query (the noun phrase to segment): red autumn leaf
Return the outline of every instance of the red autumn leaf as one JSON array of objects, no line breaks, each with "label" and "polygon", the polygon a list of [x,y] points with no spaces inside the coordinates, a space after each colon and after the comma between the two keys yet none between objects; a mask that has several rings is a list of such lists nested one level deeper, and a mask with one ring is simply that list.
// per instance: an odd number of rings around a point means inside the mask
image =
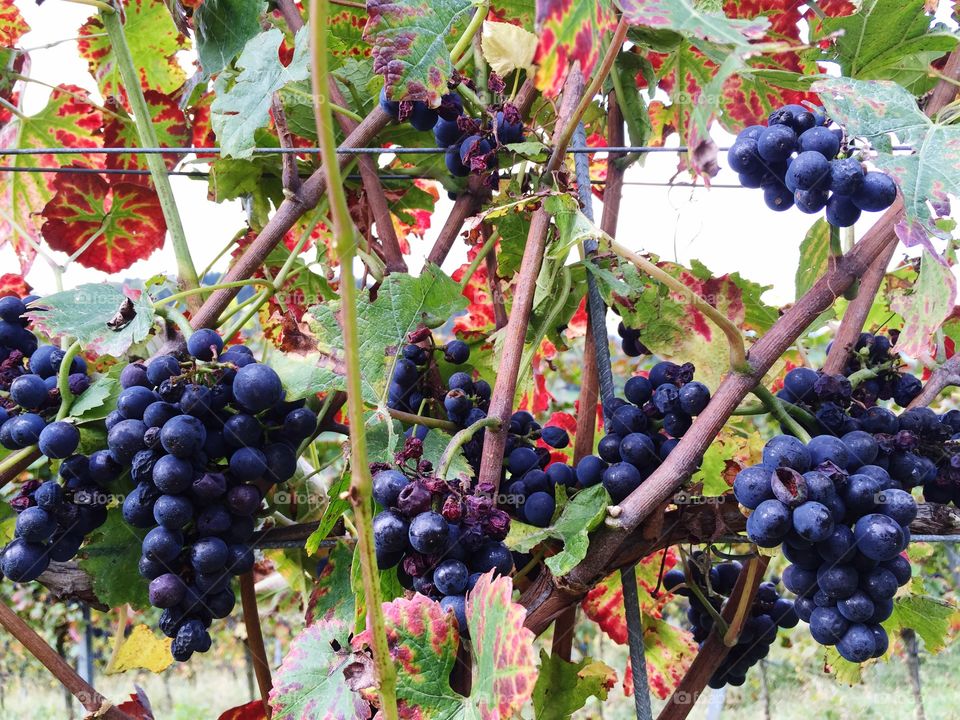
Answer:
[{"label": "red autumn leaf", "polygon": [[587,331],[588,317],[586,306],[586,296],[581,301],[576,311],[571,318],[567,326],[565,333],[566,338],[571,340],[585,336]]},{"label": "red autumn leaf", "polygon": [[540,39],[533,61],[538,65],[535,81],[537,87],[547,96],[556,96],[562,88],[568,68],[575,60],[579,60],[584,77],[590,77],[599,58],[604,36],[610,32],[616,23],[613,4],[602,0],[536,0],[536,21],[537,33]]},{"label": "red autumn leaf", "polygon": [[[486,335],[494,326],[495,320],[493,303],[489,288],[488,275],[485,263],[481,263],[476,270],[463,290],[462,294],[470,301],[465,314],[459,315],[454,321],[453,330],[457,335],[476,338]],[[464,276],[471,263],[476,257],[483,244],[482,240],[468,251],[467,260],[463,265],[456,269],[452,275],[453,280],[460,282]]]},{"label": "red autumn leaf", "polygon": [[23,275],[17,274],[4,274],[0,276],[0,296],[15,295],[22,298],[30,293],[31,287],[25,280]]},{"label": "red autumn leaf", "polygon": [[267,720],[267,716],[265,710],[262,700],[254,700],[245,704],[231,708],[223,712],[218,718],[218,720]]},{"label": "red autumn leaf", "polygon": [[[153,125],[160,147],[180,147],[189,142],[190,135],[184,115],[176,99],[154,90],[148,90],[143,93],[150,110]],[[113,98],[107,100],[107,107],[115,113],[108,118],[103,130],[105,147],[140,147],[140,141],[134,122],[116,102]],[[132,154],[114,155],[107,155],[106,166],[110,169],[135,170],[148,170],[146,156]],[[149,175],[117,175],[111,178],[117,182],[129,182],[150,185]],[[178,154],[164,154],[163,158],[168,169],[172,169],[182,157]]]},{"label": "red autumn leaf", "polygon": [[22,35],[31,29],[24,19],[16,5],[11,2],[7,2],[0,10],[0,46],[5,47],[13,47],[18,42]]},{"label": "red autumn leaf", "polygon": [[134,720],[154,720],[154,715],[149,700],[144,691],[140,687],[135,685],[136,692],[130,695],[129,699],[117,706],[118,710],[126,714]]},{"label": "red autumn leaf", "polygon": [[[212,128],[211,115],[211,106],[215,96],[213,92],[208,92],[201,97],[199,101],[192,106],[191,113],[192,147],[217,147],[216,136]],[[208,153],[197,154],[197,158],[217,158],[219,155]]]},{"label": "red autumn leaf", "polygon": [[[29,170],[61,167],[60,157],[48,154],[27,154],[8,157],[5,164],[22,170],[0,174],[0,203],[8,211],[0,215],[0,246],[10,242],[20,261],[22,273],[28,271],[36,254],[33,246],[41,241],[39,213],[54,195],[54,174]],[[53,90],[44,109],[33,115],[13,121],[0,129],[0,147],[26,149],[56,147],[99,147],[102,139],[97,135],[102,123],[101,111],[89,102],[87,91],[73,85],[61,85]],[[102,167],[102,157],[97,155],[77,156],[76,162],[87,167]]]},{"label": "red autumn leaf", "polygon": [[[65,173],[57,176],[54,185],[56,194],[43,210],[43,234],[51,248],[72,255],[90,241],[89,246],[75,259],[81,265],[111,273],[128,268],[136,261],[146,258],[163,245],[166,227],[160,203],[152,190],[144,186],[130,183],[109,183],[100,176],[91,174],[78,175]],[[91,240],[98,231],[100,235]]]}]

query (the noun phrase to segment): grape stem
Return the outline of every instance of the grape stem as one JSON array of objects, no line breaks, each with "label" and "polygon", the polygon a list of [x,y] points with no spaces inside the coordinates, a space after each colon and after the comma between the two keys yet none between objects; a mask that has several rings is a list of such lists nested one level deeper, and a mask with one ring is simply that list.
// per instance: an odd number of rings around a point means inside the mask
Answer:
[{"label": "grape stem", "polygon": [[474,13],[463,33],[450,53],[450,59],[452,64],[457,65],[458,60],[469,50],[474,37],[481,27],[488,13],[490,5],[489,0],[479,0],[475,5]]},{"label": "grape stem", "polygon": [[[185,339],[189,338],[193,333],[193,329],[189,322],[183,314],[173,306],[157,305],[153,307],[156,314],[165,320],[176,325]],[[227,339],[232,335],[226,335]]]},{"label": "grape stem", "polygon": [[459,430],[459,426],[450,421],[415,414],[393,409],[388,409],[389,415],[394,419],[404,423],[415,425],[420,425],[428,428],[444,430],[451,433],[455,433]]},{"label": "grape stem", "polygon": [[0,461],[0,489],[22,472],[34,462],[39,459],[41,455],[36,445],[33,445],[10,454]]},{"label": "grape stem", "polygon": [[[681,554],[683,558],[685,585],[695,597],[713,620],[719,632],[725,635],[728,630],[728,623],[707,599],[703,591],[696,582],[693,577],[690,567],[691,562],[688,558],[688,555],[681,546]],[[708,577],[708,573],[704,573],[704,578]]]},{"label": "grape stem", "polygon": [[56,419],[58,421],[62,420],[68,416],[75,397],[71,391],[69,385],[70,370],[73,359],[79,354],[81,347],[79,341],[75,341],[67,350],[61,362],[58,374],[58,379],[57,386],[60,396],[60,406]]},{"label": "grape stem", "polygon": [[489,252],[493,249],[500,237],[498,230],[494,230],[489,235],[460,280],[460,289],[461,293],[465,290],[480,264],[485,258]]},{"label": "grape stem", "polygon": [[743,337],[738,327],[717,309],[682,282],[663,270],[654,263],[620,245],[611,236],[605,235],[612,251],[618,256],[635,264],[638,269],[675,292],[683,296],[722,330],[728,341],[730,355],[731,369],[738,374],[750,373],[752,369],[747,359]]},{"label": "grape stem", "polygon": [[153,301],[154,307],[158,305],[171,303],[197,294],[224,288],[240,288],[253,285],[270,285],[271,283],[261,278],[252,278],[250,279],[219,283],[181,291]]},{"label": "grape stem", "polygon": [[[128,45],[120,15],[111,7],[96,0],[89,0],[88,4],[101,8],[100,19],[108,35],[117,61],[117,65],[133,111],[134,123],[141,145],[145,147],[156,147],[160,145],[152,121],[152,115],[144,97],[139,75]],[[163,156],[159,154],[149,154],[145,157],[164,216],[177,260],[179,281],[188,289],[198,288],[200,284],[192,258]],[[196,311],[200,306],[197,298],[191,296],[188,300],[191,310]]]},{"label": "grape stem", "polygon": [[440,458],[437,473],[438,477],[445,480],[458,451],[479,431],[484,428],[500,429],[501,422],[498,418],[486,417],[478,420],[471,425],[457,432],[451,439]]},{"label": "grape stem", "polygon": [[799,424],[787,411],[781,401],[772,394],[766,387],[761,384],[755,387],[752,392],[778,421],[793,435],[805,443],[809,443],[811,438],[808,431]]},{"label": "grape stem", "polygon": [[318,137],[325,174],[335,242],[340,268],[341,321],[343,333],[344,359],[347,369],[347,407],[351,425],[357,432],[351,433],[350,444],[352,478],[349,494],[358,532],[358,547],[370,638],[377,675],[380,710],[385,720],[397,720],[396,671],[388,648],[382,604],[382,595],[374,548],[371,507],[372,485],[363,426],[364,406],[359,350],[360,342],[357,314],[357,291],[353,270],[353,263],[356,247],[356,231],[349,213],[336,152],[332,113],[328,96],[327,37],[328,0],[310,0],[309,17],[312,37],[311,50],[314,109]]}]

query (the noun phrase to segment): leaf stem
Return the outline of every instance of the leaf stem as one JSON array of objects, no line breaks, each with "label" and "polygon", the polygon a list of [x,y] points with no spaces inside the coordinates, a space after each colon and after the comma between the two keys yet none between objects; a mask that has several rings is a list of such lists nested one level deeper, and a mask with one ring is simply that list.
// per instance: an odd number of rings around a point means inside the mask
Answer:
[{"label": "leaf stem", "polygon": [[461,292],[466,289],[472,277],[489,252],[494,247],[500,236],[498,230],[494,230],[489,236],[472,261],[460,282],[460,288]]},{"label": "leaf stem", "polygon": [[656,264],[618,244],[615,240],[607,236],[611,248],[616,255],[633,263],[642,271],[655,280],[665,285],[671,290],[686,297],[692,305],[702,312],[722,330],[728,340],[732,370],[739,373],[750,372],[750,368],[746,358],[746,351],[743,338],[738,327],[717,309],[702,298],[689,287],[660,268]]},{"label": "leaf stem", "polygon": [[807,444],[811,439],[809,434],[785,409],[781,401],[772,394],[766,387],[761,384],[756,386],[751,392],[764,404],[772,415],[792,434]]},{"label": "leaf stem", "polygon": [[408,424],[419,425],[430,428],[444,430],[453,433],[457,432],[459,428],[455,423],[445,420],[429,417],[392,409],[388,409],[389,414],[392,418]]},{"label": "leaf stem", "polygon": [[[193,334],[193,329],[189,322],[183,314],[173,306],[166,306],[160,305],[154,307],[155,313],[163,319],[176,325],[183,335],[184,339],[188,338]],[[232,335],[228,335],[225,337],[232,337]]]},{"label": "leaf stem", "polygon": [[441,479],[447,479],[447,474],[457,452],[480,430],[487,427],[497,429],[501,426],[500,419],[493,417],[485,417],[456,433],[451,439],[444,451],[439,461],[437,475]]},{"label": "leaf stem", "polygon": [[473,38],[481,27],[488,13],[490,5],[489,0],[479,0],[475,5],[475,11],[463,33],[450,53],[450,60],[455,66],[459,59],[466,54],[471,45]]},{"label": "leaf stem", "polygon": [[371,506],[372,488],[363,423],[364,407],[359,351],[360,343],[357,313],[357,290],[353,270],[353,263],[356,247],[356,231],[349,213],[336,150],[332,112],[329,104],[326,32],[329,0],[310,0],[311,45],[314,110],[325,175],[336,249],[340,265],[341,320],[343,332],[344,358],[347,371],[347,407],[351,425],[361,431],[351,433],[350,443],[352,479],[349,493],[358,531],[358,544],[367,612],[367,620],[379,686],[380,710],[385,720],[398,720],[396,689],[396,670],[388,648],[382,605],[382,594],[374,549]]},{"label": "leaf stem", "polygon": [[62,420],[68,416],[75,397],[71,391],[69,385],[70,369],[74,358],[79,354],[81,347],[79,341],[75,341],[66,351],[59,368],[57,386],[60,396],[61,404],[56,419],[58,421]]},{"label": "leaf stem", "polygon": [[218,289],[250,286],[251,285],[271,285],[270,281],[260,278],[252,278],[252,279],[227,282],[204,286],[178,292],[162,298],[153,301],[154,307],[160,304],[165,304],[173,302],[201,293]]},{"label": "leaf stem", "polygon": [[[96,0],[83,0],[84,4],[90,4],[101,9],[101,20],[107,32],[117,60],[117,64],[133,111],[135,127],[141,144],[145,147],[156,147],[160,145],[152,121],[152,117],[141,87],[139,75],[127,43],[120,15],[112,8]],[[200,285],[163,157],[159,154],[147,154],[146,160],[170,235],[177,261],[179,279],[186,289],[196,288]],[[189,303],[194,312],[199,306],[198,299],[191,296]]]}]

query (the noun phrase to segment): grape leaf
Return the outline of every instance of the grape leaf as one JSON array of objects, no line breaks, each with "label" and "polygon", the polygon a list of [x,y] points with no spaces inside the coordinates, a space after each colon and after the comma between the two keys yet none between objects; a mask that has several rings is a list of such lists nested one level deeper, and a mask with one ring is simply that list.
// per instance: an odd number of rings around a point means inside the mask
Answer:
[{"label": "grape leaf", "polygon": [[87,543],[81,551],[79,566],[93,578],[93,590],[97,598],[110,607],[118,607],[126,603],[138,610],[146,610],[149,606],[147,582],[138,572],[142,540],[147,532],[132,527],[124,521],[118,507],[109,512],[106,523],[91,534]]},{"label": "grape leaf", "polygon": [[[950,196],[960,196],[960,127],[935,124],[920,111],[913,96],[903,88],[891,82],[862,81],[845,78],[833,78],[815,83],[814,89],[818,91],[830,116],[845,128],[850,135],[869,138],[881,152],[873,161],[895,179],[904,197],[905,217],[896,226],[897,235],[908,247],[922,245],[937,254],[929,242],[928,235],[949,240],[950,234],[938,226],[937,219],[950,216]],[[891,133],[914,148],[914,153],[907,155],[891,155],[889,137]]]},{"label": "grape leaf", "polygon": [[956,609],[948,603],[929,596],[912,594],[904,597],[897,597],[894,601],[894,611],[890,618],[882,624],[889,633],[895,633],[907,628],[914,630],[923,640],[926,649],[931,652],[936,652],[944,648],[951,628],[951,619],[956,615]]},{"label": "grape leaf", "polygon": [[[417,717],[423,720],[497,720],[514,716],[530,699],[534,688],[536,669],[532,632],[523,627],[525,608],[511,600],[512,581],[507,577],[492,578],[492,571],[481,577],[466,599],[466,615],[474,652],[472,691],[470,697],[463,697],[450,688],[448,678],[456,658],[458,636],[452,613],[445,613],[438,603],[418,594],[411,599],[402,598],[383,604],[389,650],[399,670],[397,692],[402,717]],[[359,649],[369,642],[369,629],[353,638],[354,647]]]},{"label": "grape leaf", "polygon": [[217,720],[268,720],[262,700],[256,699],[242,705],[231,708],[225,711],[218,716]]},{"label": "grape leaf", "polygon": [[311,626],[314,622],[331,620],[335,617],[346,618],[353,618],[355,599],[351,590],[350,579],[353,551],[341,541],[330,551],[326,559],[326,563],[316,582],[307,604],[306,617],[306,624]]},{"label": "grape leaf", "polygon": [[163,246],[166,230],[166,223],[158,197],[152,189],[140,184],[105,180],[100,175],[63,173],[56,176],[53,186],[56,193],[41,213],[45,220],[42,228],[43,234],[51,248],[76,257],[75,261],[82,266],[112,273],[128,268],[135,262],[146,258]]},{"label": "grape leaf", "polygon": [[800,257],[795,277],[795,297],[798,299],[804,295],[827,270],[830,251],[830,225],[821,217],[811,226],[800,245]]},{"label": "grape leaf", "polygon": [[[143,95],[151,113],[152,122],[160,147],[182,147],[190,144],[190,133],[185,116],[176,98],[153,90],[146,90]],[[107,116],[103,130],[104,144],[109,147],[140,147],[140,140],[134,122],[124,109],[113,102],[109,102],[113,115]],[[124,154],[111,154],[106,157],[106,168],[111,169],[124,169],[147,170],[148,166],[144,155]],[[127,182],[150,185],[151,181],[148,175],[111,175],[111,182]],[[173,169],[180,159],[178,154],[164,154],[163,158],[168,169]]]},{"label": "grape leaf", "polygon": [[293,58],[287,66],[282,65],[278,55],[283,36],[281,30],[273,29],[255,36],[247,42],[235,64],[242,69],[239,73],[222,72],[215,82],[216,97],[211,106],[211,123],[226,157],[250,157],[255,146],[255,132],[268,124],[272,94],[291,82],[306,79],[308,75],[309,53],[309,30],[306,26],[297,33]]},{"label": "grape leaf", "polygon": [[349,489],[351,477],[346,471],[346,465],[344,471],[336,482],[332,484],[328,492],[328,503],[320,520],[317,528],[308,538],[305,544],[305,551],[311,555],[317,552],[321,541],[325,539],[343,514],[350,508],[350,502],[339,496]]},{"label": "grape leaf", "polygon": [[368,17],[363,39],[373,47],[373,71],[384,77],[387,97],[393,100],[420,100],[433,107],[439,104],[441,96],[447,93],[447,83],[454,69],[450,57],[450,51],[474,6],[469,0],[369,0],[367,4]]},{"label": "grape leaf", "polygon": [[370,717],[370,705],[358,694],[353,692],[347,678],[356,679],[352,673],[368,667],[371,661],[365,655],[351,651],[349,641],[351,623],[339,617],[334,617],[315,622],[296,635],[282,664],[273,674],[273,685],[269,697],[274,720],[299,720],[307,717],[319,720],[348,720]]},{"label": "grape leaf", "polygon": [[925,0],[864,0],[855,14],[842,17],[826,17],[821,21],[822,35],[835,37],[824,53],[828,59],[839,64],[844,76],[865,80],[892,80],[906,88],[914,95],[923,94],[936,80],[929,72],[931,63],[956,47],[957,39],[952,33],[930,29],[931,17],[927,14]]},{"label": "grape leaf", "polygon": [[608,690],[616,683],[616,672],[604,663],[587,657],[576,663],[568,661],[556,655],[548,655],[545,649],[541,649],[538,675],[533,694],[533,707],[536,720],[567,720],[576,711],[583,707],[589,697],[595,697],[601,701],[606,700]]},{"label": "grape leaf", "polygon": [[616,0],[628,22],[632,25],[641,25],[652,28],[674,30],[702,40],[744,48],[749,47],[750,40],[759,40],[765,37],[769,23],[765,17],[749,19],[732,19],[725,16],[723,12],[707,12],[691,0]]},{"label": "grape leaf", "polygon": [[523,552],[528,552],[536,546],[551,539],[563,540],[563,550],[547,559],[546,564],[555,576],[565,575],[585,557],[589,544],[589,533],[601,523],[606,514],[607,507],[611,501],[607,492],[601,484],[579,491],[563,509],[553,523],[545,528],[539,528],[515,521],[511,522],[510,530],[505,542],[510,548]]},{"label": "grape leaf", "polygon": [[[21,171],[0,173],[0,246],[9,242],[19,258],[22,273],[27,274],[36,253],[32,246],[41,242],[38,214],[53,196],[54,174],[28,170],[60,167],[60,162],[56,156],[44,154],[27,154],[8,157],[5,163]],[[90,148],[101,146],[101,139],[97,136],[102,122],[102,113],[89,102],[87,91],[73,85],[61,85],[53,90],[44,109],[34,115],[15,119],[0,129],[0,147],[14,149],[61,147]],[[100,160],[95,156],[79,156],[78,162],[94,168]]]},{"label": "grape leaf", "polygon": [[[428,460],[432,463],[434,468],[439,468],[439,461],[452,438],[449,434],[437,429],[431,429],[423,442],[423,459]],[[474,476],[474,471],[465,457],[462,448],[456,451],[449,467],[447,478],[470,478]]]},{"label": "grape leaf", "polygon": [[31,29],[22,16],[17,6],[12,3],[7,3],[2,7],[0,7],[0,46],[5,47],[13,47],[18,42],[22,35]]},{"label": "grape leaf", "polygon": [[503,77],[516,70],[524,70],[529,74],[533,69],[533,60],[539,40],[536,35],[525,29],[511,23],[484,21],[481,38],[482,54],[493,70]]},{"label": "grape leaf", "polygon": [[951,270],[936,257],[924,250],[921,259],[919,276],[909,293],[899,293],[891,300],[891,309],[903,318],[903,326],[897,342],[897,350],[910,357],[922,357],[929,354],[931,341],[938,329],[954,309],[956,297],[956,280]]},{"label": "grape leaf", "polygon": [[[131,0],[124,4],[124,32],[134,64],[139,72],[141,86],[146,90],[153,89],[165,94],[172,93],[183,85],[186,75],[175,56],[177,52],[187,47],[187,41],[177,30],[163,0]],[[80,28],[77,46],[81,56],[87,60],[90,73],[94,77],[103,96],[126,99],[126,94],[113,47],[98,16],[94,15]]]},{"label": "grape leaf", "polygon": [[193,17],[197,51],[204,76],[209,77],[223,70],[244,47],[247,42],[261,31],[259,19],[266,5],[262,0],[206,0],[196,10]]},{"label": "grape leaf", "polygon": [[[642,620],[645,657],[650,688],[659,698],[666,699],[680,683],[690,666],[697,652],[697,646],[689,632],[659,618],[643,615]],[[632,668],[628,665],[624,681],[624,692],[632,696]]]},{"label": "grape leaf", "polygon": [[[428,327],[439,327],[466,307],[467,301],[460,293],[459,285],[435,265],[427,265],[419,278],[404,274],[393,274],[387,277],[379,289],[376,301],[372,303],[367,294],[362,295],[358,301],[358,320],[361,345],[359,349],[361,366],[364,370],[362,382],[364,400],[371,404],[385,407],[388,381],[392,374],[398,350],[409,332],[422,324]],[[342,363],[343,336],[337,318],[339,310],[339,299],[312,307],[310,311],[314,321],[313,327],[320,348],[331,361],[324,364],[342,379],[336,389],[345,389],[345,369]]]},{"label": "grape leaf", "polygon": [[104,673],[108,675],[117,674],[136,669],[144,669],[154,673],[161,673],[174,662],[171,652],[172,639],[164,637],[157,637],[148,625],[138,624],[133,627],[131,632],[122,639]]},{"label": "grape leaf", "polygon": [[535,78],[536,87],[546,95],[552,97],[558,95],[564,83],[569,65],[578,60],[584,77],[590,77],[599,58],[603,45],[603,39],[617,23],[612,4],[607,0],[536,0],[536,33],[539,37],[539,43],[534,59],[538,66]]},{"label": "grape leaf", "polygon": [[[76,338],[86,350],[102,355],[121,357],[130,346],[147,338],[153,325],[155,313],[146,295],[129,290],[118,284],[102,283],[96,284],[80,284],[76,289],[49,295],[35,302],[33,306],[46,309],[28,312],[35,326],[50,336],[70,335]],[[117,329],[111,329],[108,325],[127,303],[132,303],[133,318]]]},{"label": "grape leaf", "polygon": [[115,408],[117,399],[122,388],[119,381],[119,376],[124,364],[118,363],[112,367],[108,373],[99,377],[75,400],[70,409],[70,416],[80,422],[90,422],[103,419]]}]

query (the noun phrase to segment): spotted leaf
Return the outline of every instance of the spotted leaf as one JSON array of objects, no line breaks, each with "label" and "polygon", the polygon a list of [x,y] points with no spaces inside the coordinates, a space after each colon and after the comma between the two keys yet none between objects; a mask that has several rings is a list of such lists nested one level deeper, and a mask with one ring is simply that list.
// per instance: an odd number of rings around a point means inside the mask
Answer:
[{"label": "spotted leaf", "polygon": [[533,698],[534,713],[537,720],[567,720],[575,712],[583,707],[589,697],[594,696],[601,701],[606,700],[608,691],[616,683],[616,672],[604,663],[587,657],[577,662],[570,662],[556,655],[549,655],[541,648],[538,676]]},{"label": "spotted leaf", "polygon": [[629,24],[676,31],[699,39],[717,43],[745,47],[752,40],[759,40],[765,37],[769,23],[765,17],[756,17],[752,19],[730,19],[722,12],[708,12],[692,0],[616,0]]},{"label": "spotted leaf", "polygon": [[13,47],[19,40],[22,35],[29,31],[30,27],[25,21],[16,5],[11,2],[5,4],[0,10],[0,47]]},{"label": "spotted leaf", "polygon": [[[151,89],[166,94],[174,93],[184,82],[187,76],[174,55],[187,46],[186,40],[176,28],[163,0],[132,0],[124,5],[125,22],[123,30],[135,65],[139,71],[141,86],[146,90]],[[94,14],[80,29],[79,52],[88,63],[89,69],[105,98],[111,96],[126,100],[116,55],[100,19]]]},{"label": "spotted leaf", "polygon": [[285,658],[273,677],[274,685],[270,692],[269,698],[274,720],[300,720],[308,717],[317,720],[356,720],[368,718],[370,714],[369,706],[359,693],[354,692],[347,677],[365,676],[368,672],[367,665],[370,661],[367,656],[350,650],[349,637],[353,623],[336,616],[313,623],[295,637]]},{"label": "spotted leaf", "polygon": [[[36,254],[29,241],[35,244],[40,242],[39,213],[54,195],[54,175],[50,173],[24,171],[59,167],[59,157],[45,154],[30,154],[8,157],[5,164],[25,170],[0,174],[0,205],[4,210],[0,215],[0,246],[10,242],[20,261],[21,269],[25,274],[29,269]],[[102,141],[97,135],[102,122],[102,114],[90,101],[86,91],[76,86],[62,85],[54,89],[44,109],[34,115],[15,119],[0,130],[0,147],[22,149],[56,147],[99,147]],[[96,168],[101,161],[97,156],[79,156],[77,163]]]},{"label": "spotted leaf", "polygon": [[903,326],[897,341],[897,350],[910,357],[923,357],[929,353],[931,340],[941,325],[954,309],[956,297],[956,280],[951,270],[936,256],[925,250],[921,258],[919,277],[907,293],[898,291],[891,302],[891,309],[903,318]]},{"label": "spotted leaf", "polygon": [[583,75],[589,78],[597,62],[603,46],[603,39],[617,23],[610,0],[536,0],[536,25],[539,42],[533,61],[538,67],[535,78],[536,85],[546,96],[556,96],[562,88],[569,66],[575,61],[579,61]]},{"label": "spotted leaf", "polygon": [[110,183],[96,174],[59,174],[53,183],[56,194],[43,210],[43,234],[51,248],[72,255],[79,253],[75,259],[80,265],[110,273],[126,269],[136,261],[146,258],[163,246],[166,229],[162,208],[154,191],[142,185],[124,182]]},{"label": "spotted leaf", "polygon": [[[151,112],[152,122],[160,147],[181,147],[190,143],[190,133],[184,114],[175,98],[153,90],[148,90],[143,93]],[[114,114],[108,117],[103,129],[104,142],[107,147],[140,147],[140,141],[133,119],[120,107],[114,102],[107,102]],[[106,157],[106,167],[110,169],[134,170],[143,171],[148,169],[145,156],[141,155],[113,154]],[[129,174],[110,177],[113,182],[129,182],[147,185],[151,182],[148,175]],[[162,156],[169,170],[179,162],[181,156],[173,153]]]},{"label": "spotted leaf", "polygon": [[[650,689],[661,699],[667,698],[677,686],[688,670],[697,652],[697,645],[693,641],[690,633],[661,619],[654,618],[644,615],[643,620],[643,634],[647,671]],[[624,682],[624,693],[629,696],[633,694],[633,677],[632,668],[628,662]]]},{"label": "spotted leaf", "polygon": [[367,4],[368,18],[363,37],[373,48],[374,72],[384,77],[387,96],[394,100],[420,100],[433,107],[439,104],[441,96],[447,92],[447,82],[454,70],[449,53],[458,36],[457,28],[462,30],[473,6],[469,0],[369,0]]},{"label": "spotted leaf", "polygon": [[344,543],[338,543],[330,552],[326,559],[326,563],[318,578],[307,604],[306,625],[319,621],[327,620],[336,615],[347,618],[353,618],[355,599],[350,587],[351,568],[353,553]]}]

